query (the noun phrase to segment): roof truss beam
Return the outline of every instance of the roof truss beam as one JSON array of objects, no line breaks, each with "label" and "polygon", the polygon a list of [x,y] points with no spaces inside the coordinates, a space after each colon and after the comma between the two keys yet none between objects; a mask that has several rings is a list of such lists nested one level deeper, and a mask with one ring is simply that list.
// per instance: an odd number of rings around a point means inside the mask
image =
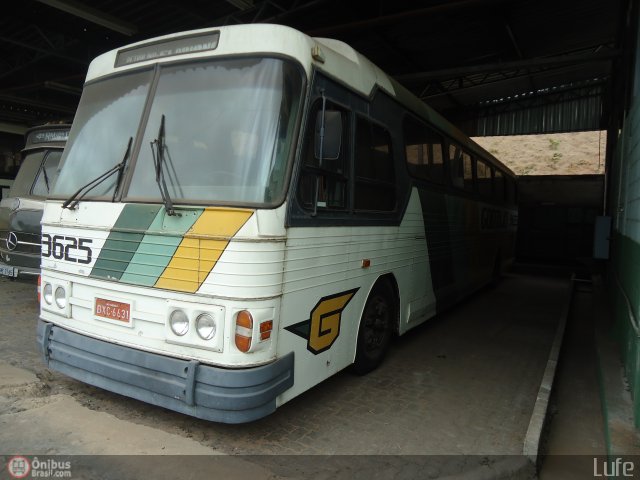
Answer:
[{"label": "roof truss beam", "polygon": [[138,33],[138,29],[135,25],[101,11],[88,6],[74,0],[36,0],[49,6],[70,14],[127,36],[132,36]]},{"label": "roof truss beam", "polygon": [[514,71],[519,71],[523,69],[553,67],[570,66],[591,63],[611,61],[617,59],[620,55],[620,51],[616,49],[595,53],[571,55],[564,55],[553,57],[538,58],[508,62],[503,62],[480,65],[462,67],[426,72],[398,75],[394,78],[402,83],[416,83],[455,78],[462,76],[469,76],[475,74],[481,74]]}]

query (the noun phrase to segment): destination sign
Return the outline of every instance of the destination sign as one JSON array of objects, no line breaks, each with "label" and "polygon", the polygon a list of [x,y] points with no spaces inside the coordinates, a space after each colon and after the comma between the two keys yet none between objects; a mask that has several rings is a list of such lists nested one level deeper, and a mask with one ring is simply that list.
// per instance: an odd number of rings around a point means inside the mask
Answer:
[{"label": "destination sign", "polygon": [[115,67],[119,67],[161,58],[166,57],[206,51],[217,49],[219,38],[219,32],[208,32],[204,34],[199,34],[147,44],[126,49],[120,50],[116,56]]},{"label": "destination sign", "polygon": [[56,129],[54,130],[42,130],[31,132],[28,136],[27,144],[34,144],[54,142],[67,142],[69,135],[69,129]]}]

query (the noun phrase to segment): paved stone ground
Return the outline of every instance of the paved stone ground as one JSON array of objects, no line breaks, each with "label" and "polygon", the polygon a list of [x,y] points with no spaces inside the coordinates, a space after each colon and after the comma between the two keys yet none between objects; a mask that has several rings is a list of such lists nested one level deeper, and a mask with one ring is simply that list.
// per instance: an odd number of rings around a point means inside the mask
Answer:
[{"label": "paved stone ground", "polygon": [[[342,372],[288,403],[266,418],[246,425],[224,425],[201,421],[91,387],[45,369],[34,345],[37,308],[34,283],[0,280],[0,326],[0,365],[10,365],[36,375],[26,388],[0,388],[0,433],[0,453],[61,454],[163,454],[163,449],[138,447],[117,437],[143,428],[142,437],[152,435],[144,428],[172,438],[191,440],[194,454],[202,454],[201,447],[212,453],[232,454],[269,472],[271,477],[328,478],[381,478],[436,478],[480,467],[488,471],[505,456],[521,454],[522,444],[556,327],[567,293],[568,280],[515,274],[506,276],[497,286],[483,290],[459,306],[396,340],[383,366],[363,378]],[[119,423],[119,429],[111,433],[106,451],[97,440],[84,441],[82,433],[93,426],[71,421],[75,418],[94,421],[92,416],[72,415],[49,422],[47,435],[38,435],[36,423],[31,427],[28,420],[42,414],[39,410],[62,400],[68,408],[98,413]],[[517,471],[519,459],[506,457]],[[353,457],[360,459],[357,468],[352,463]]]}]

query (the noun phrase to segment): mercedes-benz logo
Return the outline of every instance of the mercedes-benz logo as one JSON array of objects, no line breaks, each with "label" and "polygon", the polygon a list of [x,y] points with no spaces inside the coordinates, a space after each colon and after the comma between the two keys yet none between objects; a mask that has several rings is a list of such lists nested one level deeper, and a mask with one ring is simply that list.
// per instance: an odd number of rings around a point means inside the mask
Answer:
[{"label": "mercedes-benz logo", "polygon": [[18,243],[17,235],[13,232],[9,232],[9,234],[6,240],[6,244],[7,248],[9,251],[13,251],[17,247]]}]

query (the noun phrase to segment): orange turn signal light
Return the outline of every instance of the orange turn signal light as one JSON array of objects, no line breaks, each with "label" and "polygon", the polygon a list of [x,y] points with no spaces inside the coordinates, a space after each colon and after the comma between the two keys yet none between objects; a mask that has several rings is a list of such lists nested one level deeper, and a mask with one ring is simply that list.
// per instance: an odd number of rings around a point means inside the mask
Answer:
[{"label": "orange turn signal light", "polygon": [[249,351],[252,343],[253,323],[253,316],[246,310],[241,310],[236,316],[235,343],[236,347],[242,352],[245,353]]},{"label": "orange turn signal light", "polygon": [[251,346],[252,340],[251,338],[246,336],[240,335],[236,333],[235,338],[235,344],[238,349],[239,350],[244,353],[246,353],[250,350]]},{"label": "orange turn signal light", "polygon": [[260,339],[261,341],[269,339],[271,335],[271,332],[273,328],[273,322],[272,320],[268,320],[261,323],[260,324]]}]

